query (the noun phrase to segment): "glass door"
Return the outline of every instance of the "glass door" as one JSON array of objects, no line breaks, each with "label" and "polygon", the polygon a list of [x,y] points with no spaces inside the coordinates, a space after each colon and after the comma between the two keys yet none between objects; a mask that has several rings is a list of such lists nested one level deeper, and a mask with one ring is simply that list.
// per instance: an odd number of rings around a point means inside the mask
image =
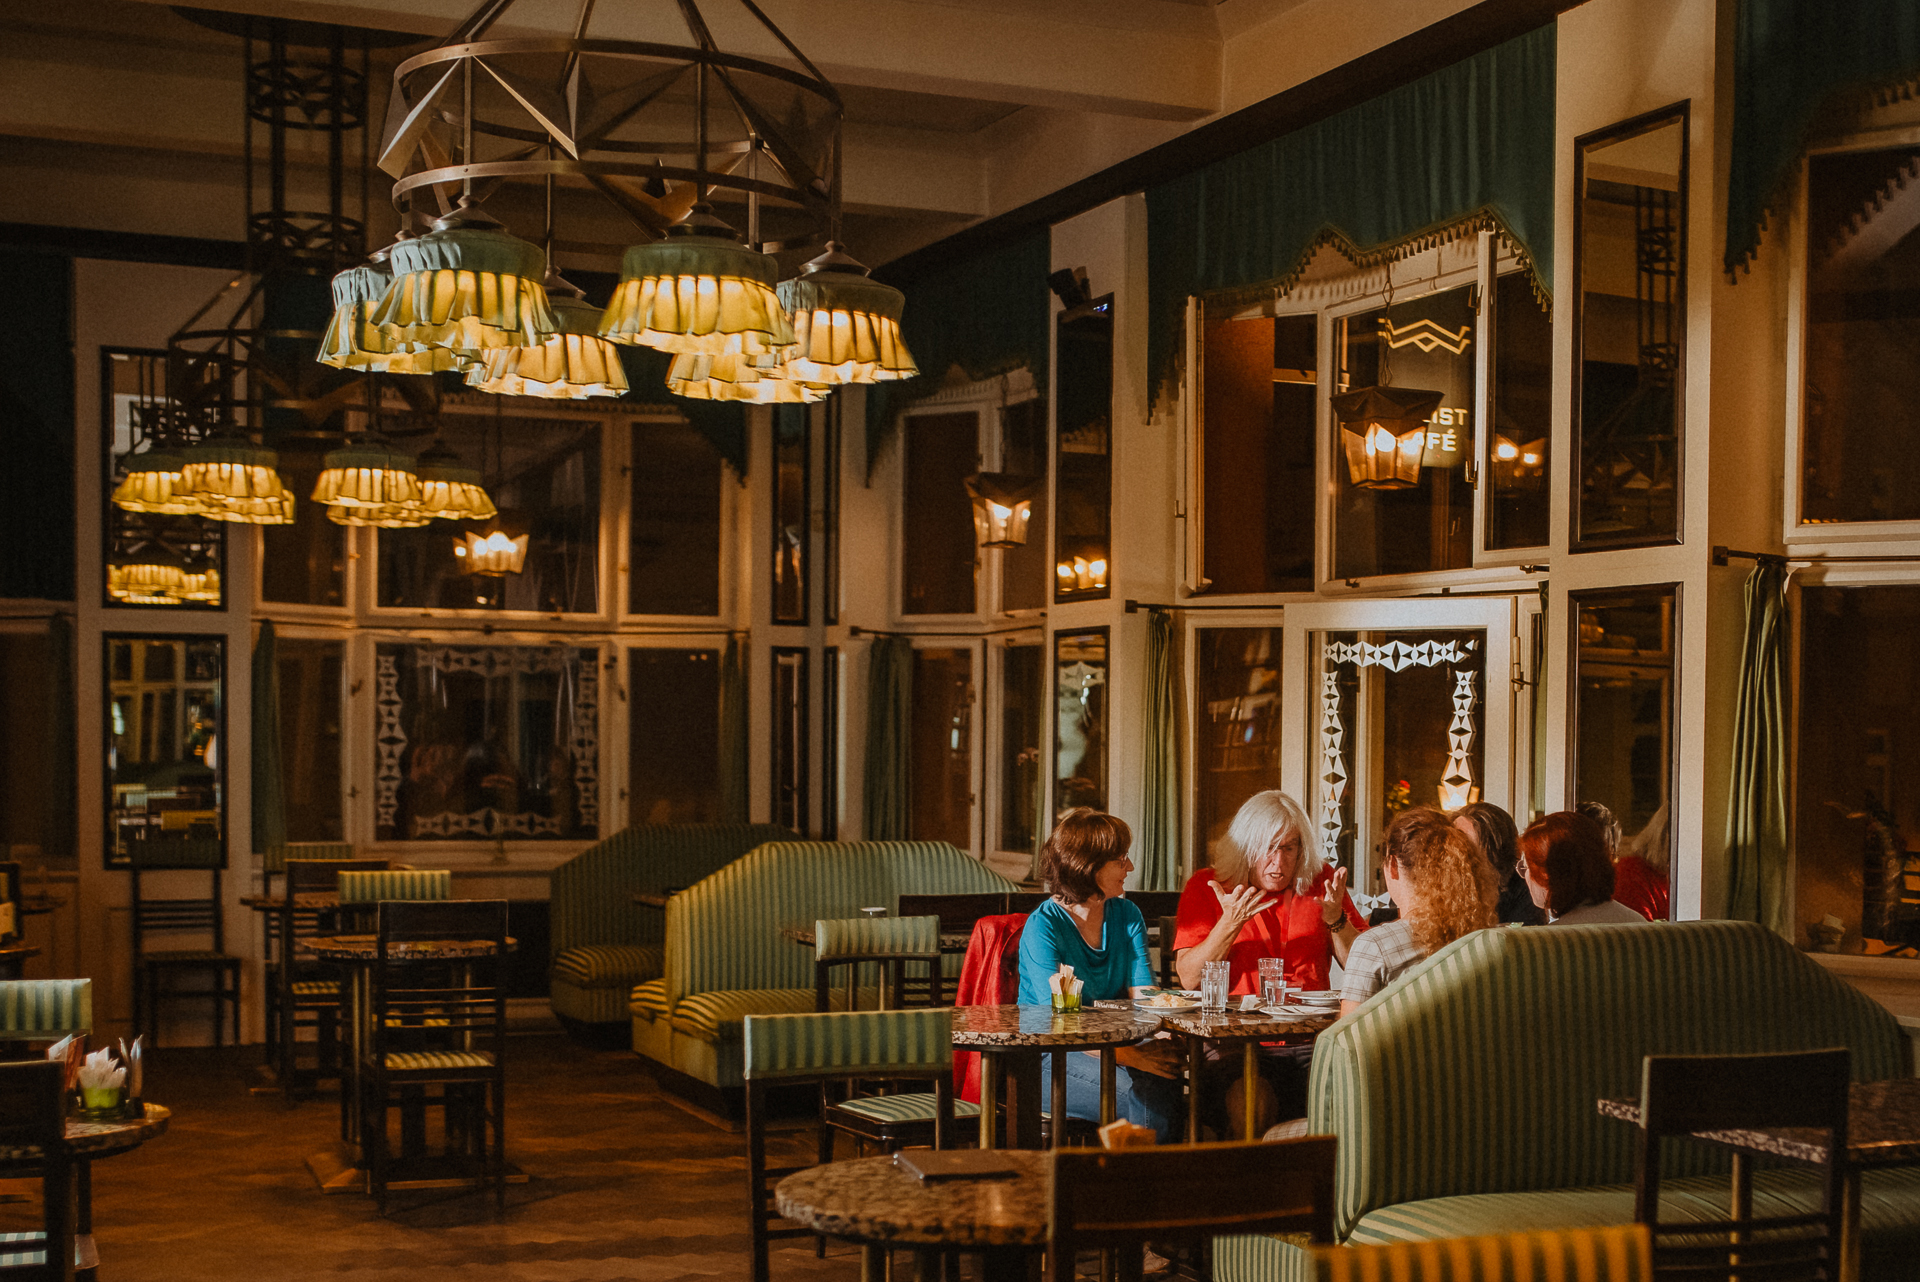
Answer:
[{"label": "glass door", "polygon": [[1287,606],[1281,667],[1291,690],[1283,723],[1281,777],[1314,824],[1313,838],[1326,861],[1349,867],[1355,889],[1371,895],[1383,894],[1377,846],[1394,815],[1409,806],[1426,805],[1451,810],[1481,799],[1514,810],[1513,701],[1515,602],[1509,597],[1462,600],[1394,600]]}]

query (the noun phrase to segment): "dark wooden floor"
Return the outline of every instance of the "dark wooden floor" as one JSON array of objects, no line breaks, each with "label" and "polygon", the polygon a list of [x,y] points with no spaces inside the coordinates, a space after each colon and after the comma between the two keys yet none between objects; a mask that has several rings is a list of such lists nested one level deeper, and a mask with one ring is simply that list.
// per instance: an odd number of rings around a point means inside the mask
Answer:
[{"label": "dark wooden floor", "polygon": [[[598,1282],[609,1280],[741,1279],[748,1275],[744,1140],[668,1102],[630,1052],[584,1050],[557,1036],[512,1039],[508,1093],[508,1153],[532,1180],[509,1188],[507,1216],[496,1223],[486,1196],[423,1192],[398,1195],[385,1220],[366,1196],[322,1195],[307,1172],[304,1158],[326,1146],[337,1130],[337,1106],[331,1094],[287,1110],[278,1096],[249,1093],[260,1050],[161,1051],[149,1071],[148,1096],[174,1110],[170,1133],[136,1152],[96,1164],[95,1225],[103,1282],[185,1279],[204,1282],[326,1277],[352,1282]],[[805,1241],[777,1243],[773,1278],[851,1280],[859,1275],[855,1248],[834,1243],[822,1262]],[[800,1161],[803,1136],[793,1132],[779,1140]]]}]

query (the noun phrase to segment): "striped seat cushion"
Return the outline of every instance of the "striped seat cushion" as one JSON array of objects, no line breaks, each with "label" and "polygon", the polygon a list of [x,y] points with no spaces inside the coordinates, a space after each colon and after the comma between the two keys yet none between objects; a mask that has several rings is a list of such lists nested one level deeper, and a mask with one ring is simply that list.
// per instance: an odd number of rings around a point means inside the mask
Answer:
[{"label": "striped seat cushion", "polygon": [[[46,1235],[42,1232],[0,1232],[0,1269],[22,1268],[46,1264]],[[75,1266],[77,1270],[93,1270],[98,1268],[98,1254],[91,1234],[78,1234],[75,1238]]]},{"label": "striped seat cushion", "polygon": [[[748,1014],[813,1014],[816,997],[813,989],[755,989],[695,994],[682,999],[672,1007],[670,1019],[675,1031],[706,1042],[738,1043],[743,1038],[742,1022]],[[877,1004],[877,990],[869,987],[859,990],[856,1000],[861,1006],[872,1007]],[[829,991],[829,1006],[834,1010],[844,1009],[846,993],[843,987]]]},{"label": "striped seat cushion", "polygon": [[666,994],[666,980],[658,979],[636,986],[629,996],[629,1010],[634,1016],[651,1021],[665,1019],[669,1011],[669,1003]]},{"label": "striped seat cushion", "polygon": [[91,981],[86,979],[0,981],[0,1034],[51,1034],[58,1037],[75,1031],[91,1031]]},{"label": "striped seat cushion", "polygon": [[[870,1121],[883,1124],[898,1124],[934,1121],[937,1111],[936,1097],[929,1093],[905,1093],[885,1096],[863,1096],[834,1105],[829,1111],[845,1112]],[[953,1115],[955,1119],[979,1117],[981,1107],[974,1102],[956,1099],[953,1103]]]},{"label": "striped seat cushion", "polygon": [[936,915],[904,918],[819,919],[815,923],[815,961],[828,961],[865,957],[933,957],[939,953],[939,919]]},{"label": "striped seat cushion", "polygon": [[[1402,1243],[1505,1231],[1594,1227],[1633,1219],[1634,1188],[1630,1183],[1599,1187],[1460,1196],[1405,1203],[1373,1211],[1357,1224],[1349,1241],[1354,1244]],[[1914,1276],[1913,1261],[1920,1256],[1920,1168],[1866,1171],[1861,1182],[1862,1279],[1907,1280]],[[1661,1181],[1661,1216],[1664,1221],[1700,1222],[1724,1219],[1729,1201],[1727,1177],[1708,1175]],[[1818,1175],[1809,1167],[1795,1167],[1758,1172],[1754,1182],[1753,1214],[1761,1216],[1790,1214],[1818,1206]]]},{"label": "striped seat cushion", "polygon": [[1533,1282],[1537,1279],[1559,1279],[1565,1282],[1650,1282],[1653,1276],[1648,1235],[1640,1225],[1627,1225],[1438,1239],[1423,1242],[1359,1247],[1321,1247],[1282,1245],[1272,1238],[1249,1236],[1216,1239],[1214,1246],[1215,1277],[1222,1282],[1280,1282],[1380,1282],[1387,1279],[1426,1282]]},{"label": "striped seat cushion", "polygon": [[341,988],[339,981],[323,980],[314,980],[310,981],[296,981],[290,985],[293,996],[317,998],[329,997],[338,998]]},{"label": "striped seat cushion", "polygon": [[613,988],[626,989],[661,975],[665,946],[657,944],[602,944],[578,946],[564,950],[553,959],[550,978],[588,989]]},{"label": "striped seat cushion", "polygon": [[385,1057],[385,1067],[391,1071],[427,1071],[488,1068],[494,1064],[491,1053],[466,1051],[441,1051],[437,1052],[390,1052]]}]

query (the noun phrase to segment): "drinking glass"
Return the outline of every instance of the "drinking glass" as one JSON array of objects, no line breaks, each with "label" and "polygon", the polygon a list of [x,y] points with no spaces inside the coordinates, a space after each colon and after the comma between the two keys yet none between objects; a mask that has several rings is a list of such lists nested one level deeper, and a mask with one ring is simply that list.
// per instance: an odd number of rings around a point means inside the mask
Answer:
[{"label": "drinking glass", "polygon": [[1283,958],[1259,958],[1259,971],[1261,1004],[1265,1006],[1280,1006],[1285,1004],[1287,993]]},{"label": "drinking glass", "polygon": [[1201,1002],[1203,1010],[1213,1012],[1224,1011],[1227,1007],[1230,982],[1230,967],[1227,961],[1209,961],[1202,965]]}]

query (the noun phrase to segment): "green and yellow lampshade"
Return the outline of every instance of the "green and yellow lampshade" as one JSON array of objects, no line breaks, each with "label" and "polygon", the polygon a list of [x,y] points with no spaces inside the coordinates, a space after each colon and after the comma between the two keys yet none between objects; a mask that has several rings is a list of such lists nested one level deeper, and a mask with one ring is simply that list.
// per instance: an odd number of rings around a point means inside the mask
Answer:
[{"label": "green and yellow lampshade", "polygon": [[479,471],[465,465],[456,453],[437,441],[418,457],[416,471],[421,493],[417,509],[429,519],[466,520],[487,520],[497,515],[497,507],[482,485]]},{"label": "green and yellow lampshade", "polygon": [[469,361],[494,348],[537,345],[559,329],[543,285],[545,254],[536,246],[512,235],[498,222],[464,201],[451,213],[435,221],[429,234],[397,242],[388,252],[392,283],[371,312],[371,322],[390,351],[443,349]]},{"label": "green and yellow lampshade", "polygon": [[202,504],[202,514],[214,520],[254,524],[287,524],[293,521],[294,500],[277,472],[277,454],[239,435],[220,435],[192,445],[181,452],[181,492]]},{"label": "green and yellow lampshade", "polygon": [[115,558],[108,568],[108,592],[112,599],[135,604],[172,604],[178,602],[186,581],[185,565],[181,558],[164,548],[149,546],[141,551],[128,553]]},{"label": "green and yellow lampshade", "polygon": [[369,435],[328,453],[310,498],[329,507],[391,512],[395,509],[417,511],[422,493],[412,457],[378,435]]},{"label": "green and yellow lampshade", "polygon": [[781,369],[784,377],[821,385],[869,383],[913,377],[919,370],[901,337],[899,324],[906,300],[900,290],[868,278],[866,268],[830,242],[826,253],[808,263],[799,277],[779,283],[777,294],[792,316],[796,342],[783,358]]},{"label": "green and yellow lampshade", "polygon": [[181,461],[177,452],[153,448],[134,453],[123,464],[126,474],[113,493],[112,502],[122,510],[171,515],[193,515],[203,513],[205,509],[200,501],[182,493]]},{"label": "green and yellow lampshade", "polygon": [[335,308],[317,358],[321,363],[342,369],[371,373],[426,374],[467,369],[471,359],[453,350],[413,343],[395,345],[372,321],[372,314],[393,284],[387,266],[390,250],[382,248],[365,263],[337,274],[331,281]]},{"label": "green and yellow lampshade", "polygon": [[183,568],[182,583],[176,594],[181,601],[199,604],[217,604],[221,598],[221,581],[217,568],[209,561],[201,560],[187,563]]},{"label": "green and yellow lampshade", "polygon": [[491,349],[468,371],[467,384],[488,393],[562,399],[621,396],[630,387],[616,347],[598,333],[603,310],[585,301],[581,293],[556,276],[547,277],[550,303],[561,330],[538,345]]},{"label": "green and yellow lampshade", "polygon": [[670,393],[691,399],[729,401],[751,404],[793,404],[819,402],[832,391],[831,387],[784,378],[770,356],[759,358],[762,363],[737,353],[715,355],[682,353],[674,356],[665,382]]},{"label": "green and yellow lampshade", "polygon": [[328,505],[325,510],[329,520],[335,524],[350,527],[403,528],[417,528],[427,526],[434,518],[413,505],[395,504],[380,506],[361,506],[351,507]]},{"label": "green and yellow lampshade", "polygon": [[761,356],[778,352],[794,343],[793,326],[774,288],[779,272],[775,260],[734,241],[677,227],[665,240],[630,247],[623,258],[622,277],[603,316],[598,333],[616,343],[647,346],[674,353]]}]

